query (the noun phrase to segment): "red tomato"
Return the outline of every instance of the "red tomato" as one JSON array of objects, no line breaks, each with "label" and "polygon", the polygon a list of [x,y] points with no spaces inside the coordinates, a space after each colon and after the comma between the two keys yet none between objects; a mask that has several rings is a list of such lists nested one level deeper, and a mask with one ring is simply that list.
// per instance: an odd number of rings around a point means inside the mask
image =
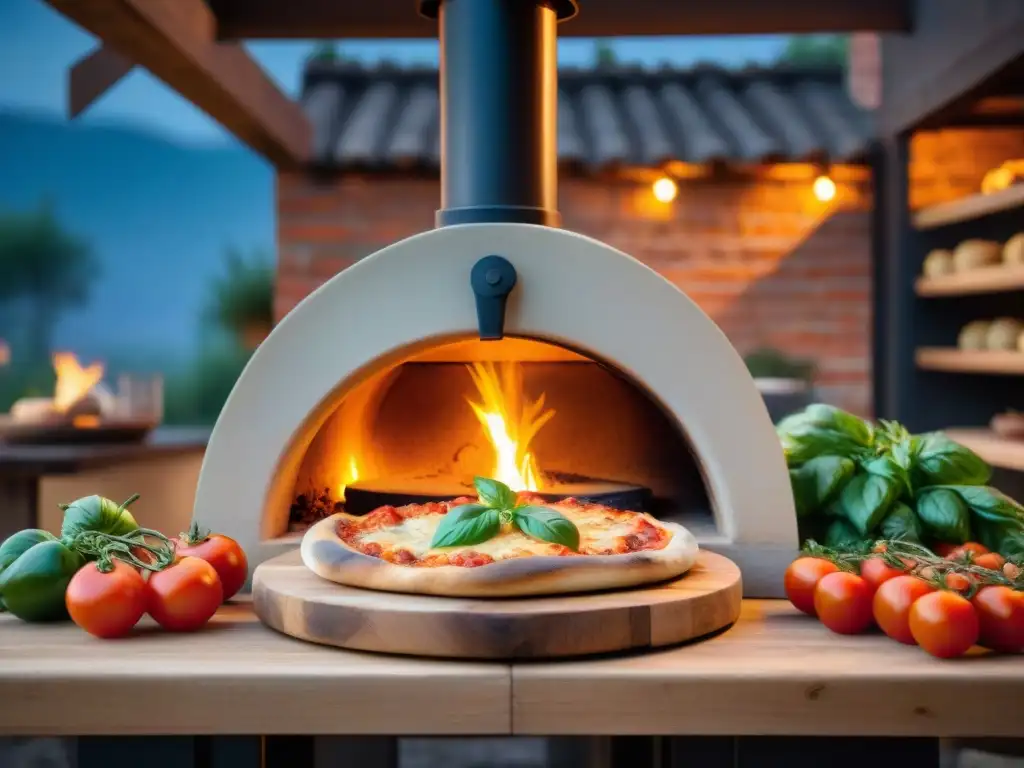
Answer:
[{"label": "red tomato", "polygon": [[911,575],[901,575],[883,582],[875,593],[872,606],[874,620],[886,635],[899,642],[911,645],[916,644],[909,627],[909,615],[911,607],[916,600],[935,589],[926,582]]},{"label": "red tomato", "polygon": [[967,599],[950,591],[935,591],[921,597],[913,603],[910,610],[909,625],[913,638],[925,651],[939,658],[951,658],[965,654],[978,640],[980,628],[977,612]]},{"label": "red tomato", "polygon": [[943,558],[949,558],[950,554],[960,545],[946,542],[938,542],[932,549],[937,555]]},{"label": "red tomato", "polygon": [[949,572],[945,574],[945,584],[947,588],[959,593],[964,593],[968,591],[974,581],[973,577],[969,575],[955,572]]},{"label": "red tomato", "polygon": [[211,564],[217,572],[222,584],[224,601],[230,599],[242,588],[248,576],[248,567],[247,558],[241,546],[232,538],[219,534],[193,536],[196,530],[195,526],[192,531],[181,536],[176,544],[176,553],[182,557],[197,557]]},{"label": "red tomato", "polygon": [[972,602],[977,613],[980,627],[980,635],[979,644],[992,650],[1009,653],[1016,653],[1024,650],[1024,594],[1002,585],[983,586],[975,595]]},{"label": "red tomato", "polygon": [[812,557],[800,557],[792,562],[787,568],[784,575],[784,586],[786,594],[793,605],[801,611],[815,617],[814,596],[814,590],[819,580],[824,576],[839,570],[835,564],[828,560]]},{"label": "red tomato", "polygon": [[107,638],[123,637],[129,633],[143,615],[146,609],[145,580],[134,567],[115,559],[112,570],[106,572],[100,571],[95,562],[90,562],[76,572],[69,583],[65,593],[65,603],[72,620],[80,627],[96,637]]},{"label": "red tomato", "polygon": [[880,557],[871,557],[861,563],[860,570],[860,574],[868,584],[873,592],[877,590],[883,582],[887,581],[903,574],[902,570],[891,567]]},{"label": "red tomato", "polygon": [[223,601],[223,589],[218,575],[213,566],[201,559],[194,557],[184,557],[164,570],[151,573],[146,583],[147,611],[163,628],[174,631],[192,631],[204,625],[214,614]]},{"label": "red tomato", "polygon": [[964,560],[969,553],[972,560],[977,557],[982,555],[989,554],[990,550],[983,545],[977,542],[968,542],[952,549],[948,554],[943,556],[951,560]]},{"label": "red tomato", "polygon": [[815,612],[823,624],[834,632],[842,634],[857,634],[869,628],[872,622],[872,589],[865,579],[855,574],[839,571],[822,577],[815,588],[814,597]]},{"label": "red tomato", "polygon": [[992,570],[1001,570],[1006,561],[1002,554],[991,552],[975,557],[973,563],[980,567]]}]

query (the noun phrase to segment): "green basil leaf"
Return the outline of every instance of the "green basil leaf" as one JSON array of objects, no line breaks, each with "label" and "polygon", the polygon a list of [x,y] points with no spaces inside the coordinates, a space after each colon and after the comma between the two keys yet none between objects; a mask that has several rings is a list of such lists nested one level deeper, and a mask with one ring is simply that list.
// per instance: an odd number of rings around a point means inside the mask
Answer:
[{"label": "green basil leaf", "polygon": [[812,459],[797,469],[790,470],[790,476],[798,518],[812,514],[824,506],[835,497],[844,483],[854,474],[855,466],[853,461],[844,457],[826,455]]},{"label": "green basil leaf", "polygon": [[999,524],[1014,526],[1024,525],[1024,507],[1020,504],[995,488],[984,486],[962,485],[943,486],[948,490],[956,493],[977,517]]},{"label": "green basil leaf", "polygon": [[896,502],[880,524],[880,532],[882,537],[886,539],[898,539],[914,543],[921,543],[923,534],[921,522],[913,509],[901,502]]},{"label": "green basil leaf", "polygon": [[517,494],[504,484],[496,480],[480,477],[474,477],[474,484],[481,502],[491,508],[501,510],[510,509],[516,505]]},{"label": "green basil leaf", "polygon": [[979,541],[993,552],[997,552],[1007,558],[1011,558],[1024,555],[1024,525],[1017,525],[1010,523],[998,523],[982,518],[976,517],[973,523]]},{"label": "green basil leaf", "polygon": [[515,509],[513,513],[513,522],[522,532],[534,538],[566,546],[574,551],[579,551],[579,532],[576,526],[568,519],[555,510],[547,507],[537,506],[526,506]]},{"label": "green basil leaf", "polygon": [[852,459],[860,457],[866,449],[844,434],[807,425],[801,425],[789,431],[778,433],[789,468],[798,467],[816,457],[823,455],[834,455]]},{"label": "green basil leaf", "polygon": [[898,483],[883,475],[864,472],[855,474],[853,478],[843,486],[838,497],[830,507],[830,513],[847,520],[862,538],[872,534],[888,512],[893,502],[899,497],[900,489]]},{"label": "green basil leaf", "polygon": [[826,547],[838,548],[861,542],[863,538],[851,524],[844,519],[840,518],[833,521],[827,530],[824,537],[824,543]]},{"label": "green basil leaf", "polygon": [[964,501],[954,490],[943,487],[923,488],[917,495],[916,504],[917,513],[927,534],[938,541],[959,544],[969,541],[971,535],[969,510]]},{"label": "green basil leaf", "polygon": [[881,455],[862,463],[863,468],[866,472],[886,478],[898,486],[898,492],[900,496],[906,495],[907,499],[912,498],[912,491],[909,473],[906,468],[900,465],[896,458],[890,455]]},{"label": "green basil leaf", "polygon": [[830,405],[818,403],[810,405],[800,412],[791,415],[779,422],[778,429],[781,434],[809,428],[844,436],[854,443],[862,447],[869,447],[873,444],[874,430],[869,423],[852,414]]},{"label": "green basil leaf", "polygon": [[918,448],[918,440],[912,436],[908,436],[895,443],[891,448],[890,454],[893,461],[902,469],[908,472],[916,459]]},{"label": "green basil leaf", "polygon": [[500,513],[496,510],[480,504],[466,504],[451,509],[442,519],[431,541],[431,547],[447,547],[475,545],[491,539],[499,533],[501,526]]},{"label": "green basil leaf", "polygon": [[943,485],[983,485],[990,480],[992,472],[991,467],[973,451],[953,441],[939,431],[918,436],[919,443],[913,469],[913,479],[916,487]]}]

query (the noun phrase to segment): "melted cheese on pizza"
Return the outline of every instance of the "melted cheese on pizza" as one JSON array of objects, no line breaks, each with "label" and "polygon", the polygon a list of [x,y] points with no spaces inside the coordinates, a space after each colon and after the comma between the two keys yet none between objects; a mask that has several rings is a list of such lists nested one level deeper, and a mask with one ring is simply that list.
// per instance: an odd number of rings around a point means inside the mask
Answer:
[{"label": "melted cheese on pizza", "polygon": [[472,545],[432,549],[430,542],[448,509],[475,500],[457,499],[451,502],[380,508],[361,518],[344,520],[339,526],[338,535],[350,546],[360,551],[395,563],[426,566],[449,565],[474,566],[516,557],[547,555],[561,556],[618,554],[646,549],[662,549],[671,537],[671,532],[653,524],[643,515],[570,499],[545,505],[555,508],[575,524],[580,534],[580,546],[577,553],[561,545],[532,538],[513,526],[503,525],[501,532],[492,539]]}]

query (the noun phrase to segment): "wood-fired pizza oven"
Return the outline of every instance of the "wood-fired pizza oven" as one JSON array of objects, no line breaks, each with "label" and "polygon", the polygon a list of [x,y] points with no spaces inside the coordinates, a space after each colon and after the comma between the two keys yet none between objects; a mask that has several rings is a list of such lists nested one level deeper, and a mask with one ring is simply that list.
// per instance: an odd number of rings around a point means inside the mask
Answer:
[{"label": "wood-fired pizza oven", "polygon": [[448,0],[421,3],[423,12],[441,18],[442,202],[435,229],[391,245],[335,276],[288,314],[257,350],[229,397],[213,432],[202,468],[195,505],[195,517],[243,542],[253,565],[297,544],[304,525],[334,511],[364,512],[378,504],[460,494],[479,473],[546,494],[592,496],[683,522],[703,547],[726,554],[742,568],[747,596],[777,596],[781,572],[797,547],[795,512],[785,461],[766,408],[741,358],[715,324],[679,289],[632,257],[595,240],[560,229],[556,201],[556,23],[575,14],[575,1]]}]

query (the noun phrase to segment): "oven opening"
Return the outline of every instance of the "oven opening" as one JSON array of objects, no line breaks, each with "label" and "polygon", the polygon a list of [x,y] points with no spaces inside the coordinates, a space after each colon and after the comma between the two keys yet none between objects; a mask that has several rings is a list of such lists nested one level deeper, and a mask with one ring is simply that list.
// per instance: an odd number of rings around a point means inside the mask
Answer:
[{"label": "oven opening", "polygon": [[647,511],[659,518],[683,523],[697,536],[715,533],[714,517],[700,466],[680,426],[638,382],[611,366],[553,344],[519,337],[496,341],[467,340],[435,346],[371,376],[343,395],[312,437],[297,469],[287,515],[272,515],[288,525],[276,535],[295,535],[335,511],[361,515],[379,507],[474,495],[473,476],[496,478],[515,490],[532,490],[553,500],[573,496],[625,509]]}]

